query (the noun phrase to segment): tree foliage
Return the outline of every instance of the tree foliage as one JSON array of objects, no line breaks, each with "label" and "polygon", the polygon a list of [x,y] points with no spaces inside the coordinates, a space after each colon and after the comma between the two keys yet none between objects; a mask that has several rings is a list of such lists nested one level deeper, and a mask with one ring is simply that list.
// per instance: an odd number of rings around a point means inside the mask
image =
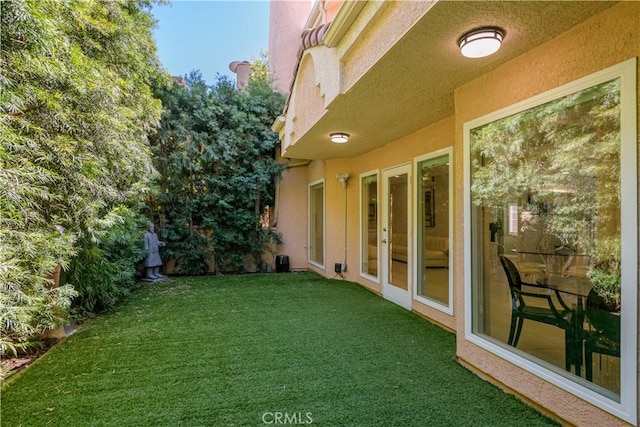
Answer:
[{"label": "tree foliage", "polygon": [[[177,79],[172,86],[159,89],[158,94],[165,106],[160,130],[152,139],[156,168],[160,172],[157,211],[162,218],[160,231],[168,243],[166,256],[175,258],[178,270],[185,273],[203,273],[214,267],[217,272],[245,270],[247,255],[258,269],[265,269],[261,256],[278,237],[272,230],[263,227],[260,221],[266,206],[273,204],[274,184],[283,169],[274,159],[274,151],[279,140],[270,127],[274,117],[282,110],[283,97],[271,89],[266,78],[252,78],[246,89],[237,92],[231,79],[219,76],[214,85],[208,86],[197,71],[182,79]],[[208,265],[211,259],[215,260],[216,266]]]},{"label": "tree foliage", "polygon": [[555,240],[555,246],[569,248],[592,257],[592,281],[596,289],[602,281],[602,295],[609,298],[620,291],[621,226],[620,119],[620,79],[615,79],[577,92],[472,130],[472,164],[473,172],[472,193],[473,203],[488,209],[489,214],[499,218],[501,210],[510,202],[521,201],[523,209],[530,214],[522,218],[520,228]]},{"label": "tree foliage", "polygon": [[493,210],[502,208],[506,200],[515,200],[531,193],[537,200],[553,204],[553,230],[567,241],[575,242],[581,239],[580,232],[584,230],[585,221],[591,222],[597,219],[602,227],[616,221],[620,196],[620,125],[619,80],[614,80],[575,93],[551,102],[485,125],[472,131],[472,145],[474,176],[472,186],[474,204],[483,205]]},{"label": "tree foliage", "polygon": [[128,295],[138,273],[138,267],[146,255],[142,244],[144,231],[148,220],[134,208],[121,205],[115,207],[103,218],[93,223],[90,229],[80,238],[78,253],[72,260],[68,270],[63,273],[64,281],[73,285],[78,294],[72,305],[72,315],[81,318],[110,309],[122,298]]},{"label": "tree foliage", "polygon": [[0,4],[0,189],[0,297],[2,351],[11,349],[31,336],[61,321],[75,292],[70,285],[53,290],[48,275],[58,264],[66,268],[91,228],[118,205],[135,205],[152,170],[146,135],[157,126],[162,104],[153,97],[150,85],[161,76],[151,32],[154,22],[150,12],[150,2],[139,0],[105,1],[9,0]]}]

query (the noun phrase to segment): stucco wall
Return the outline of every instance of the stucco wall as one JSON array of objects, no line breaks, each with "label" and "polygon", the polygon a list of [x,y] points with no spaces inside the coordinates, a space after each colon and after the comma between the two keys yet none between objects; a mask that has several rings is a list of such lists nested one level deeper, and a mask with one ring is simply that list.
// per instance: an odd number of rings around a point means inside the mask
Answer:
[{"label": "stucco wall", "polygon": [[[380,181],[383,169],[409,163],[413,164],[413,158],[454,145],[454,118],[450,117],[367,154],[354,159],[343,159],[311,162],[306,166],[287,170],[281,186],[282,195],[279,206],[278,231],[283,234],[284,244],[278,248],[278,253],[289,255],[292,268],[307,268],[329,277],[334,277],[334,263],[344,263],[345,255],[345,190],[336,177],[336,174],[349,173],[350,177],[347,186],[347,266],[346,279],[360,283],[375,292],[381,293],[381,285],[360,276],[360,192],[359,175],[366,172],[378,171]],[[307,211],[308,207],[307,194],[309,183],[325,179],[325,270],[307,264]],[[454,318],[416,302],[413,308],[450,328],[454,327]]]},{"label": "stucco wall", "polygon": [[277,201],[278,217],[276,231],[281,234],[283,243],[277,246],[276,251],[277,255],[287,255],[289,259],[290,269],[294,270],[301,269],[307,269],[307,226],[308,222],[307,209],[307,166],[305,162],[296,162],[284,171],[279,190],[280,194]]},{"label": "stucco wall", "polygon": [[[365,155],[353,159],[325,160],[326,169],[324,173],[325,181],[326,213],[326,257],[325,261],[326,271],[319,271],[329,277],[335,277],[334,264],[344,262],[345,232],[344,228],[345,214],[345,190],[336,178],[336,174],[349,173],[350,177],[347,188],[347,271],[344,278],[359,283],[378,294],[382,293],[381,285],[360,276],[360,193],[359,174],[376,170],[379,174],[379,185],[381,185],[381,174],[384,169],[408,163],[413,164],[413,158],[454,145],[454,118],[450,117]],[[455,322],[453,317],[414,301],[413,309],[450,329],[455,328]],[[321,175],[309,173],[310,183]]]},{"label": "stucco wall", "polygon": [[340,46],[344,52],[341,56],[341,60],[345,63],[343,90],[347,90],[374,64],[388,51],[395,41],[399,40],[432,6],[433,2],[423,1],[400,2],[373,2],[364,9],[354,25],[367,28],[352,41],[348,38],[343,42],[344,46]]},{"label": "stucco wall", "polygon": [[288,93],[297,59],[297,53],[301,43],[302,30],[311,9],[311,0],[305,0],[288,1],[282,0],[272,0],[270,4],[270,26],[268,46],[270,74],[273,80],[274,87],[282,93]]},{"label": "stucco wall", "polygon": [[303,102],[307,108],[297,110],[295,116],[295,132],[291,131],[291,126],[286,126],[286,131],[293,139],[297,138],[297,134],[302,135],[320,118],[324,111],[324,98],[316,78],[316,67],[312,55],[307,52],[304,55],[300,63],[299,74],[299,78],[296,82],[291,99],[290,103]]},{"label": "stucco wall", "polygon": [[[614,7],[476,80],[458,89],[455,93],[456,116],[455,131],[456,146],[455,157],[461,160],[463,152],[463,123],[477,118],[616,64],[640,54],[640,3],[623,2]],[[455,256],[456,289],[457,331],[457,355],[464,361],[513,390],[524,395],[534,403],[552,413],[561,414],[563,418],[577,425],[623,425],[622,421],[597,408],[585,404],[582,400],[543,380],[466,341],[464,334],[464,285],[462,279],[464,272],[464,260],[461,252]],[[455,198],[455,222],[463,225],[463,193],[458,191]],[[463,165],[457,164],[455,179],[459,184],[463,182]],[[463,248],[463,233],[456,233],[455,247]]]}]

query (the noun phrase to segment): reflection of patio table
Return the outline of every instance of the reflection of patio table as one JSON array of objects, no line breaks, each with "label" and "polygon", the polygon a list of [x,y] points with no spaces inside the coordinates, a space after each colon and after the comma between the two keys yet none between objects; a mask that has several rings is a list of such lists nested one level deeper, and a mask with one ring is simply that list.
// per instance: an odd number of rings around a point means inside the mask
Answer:
[{"label": "reflection of patio table", "polygon": [[516,250],[515,253],[522,255],[530,255],[539,256],[544,263],[523,262],[522,265],[535,268],[542,269],[548,274],[560,274],[568,270],[571,263],[577,258],[583,259],[580,263],[581,265],[585,265],[585,258],[588,264],[588,260],[590,255],[582,253],[580,254],[571,252],[567,252],[567,248],[560,248],[553,252],[545,251],[534,251],[536,250],[526,251]]},{"label": "reflection of patio table", "polygon": [[571,358],[575,366],[575,371],[577,375],[581,376],[581,368],[583,359],[582,344],[583,329],[585,318],[585,305],[583,300],[588,296],[592,286],[590,279],[584,277],[553,275],[553,274],[537,281],[537,285],[552,289],[564,294],[571,295],[577,297],[577,304],[572,308],[574,312],[573,318],[574,336],[573,354]]},{"label": "reflection of patio table", "polygon": [[572,295],[577,297],[577,304],[579,309],[584,309],[583,298],[587,297],[592,287],[591,279],[585,277],[569,276],[550,274],[537,281],[538,285],[557,290],[562,293]]}]

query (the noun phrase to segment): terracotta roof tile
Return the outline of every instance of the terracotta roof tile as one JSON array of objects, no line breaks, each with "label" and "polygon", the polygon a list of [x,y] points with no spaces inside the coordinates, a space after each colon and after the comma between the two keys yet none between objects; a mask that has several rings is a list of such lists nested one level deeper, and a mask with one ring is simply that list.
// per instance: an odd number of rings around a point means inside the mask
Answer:
[{"label": "terracotta roof tile", "polygon": [[306,29],[302,32],[300,45],[297,52],[297,60],[294,72],[294,79],[292,79],[289,90],[289,94],[286,101],[283,114],[287,112],[291,95],[295,81],[295,78],[299,69],[301,59],[305,50],[309,48],[321,45],[324,43],[324,36],[332,21],[327,23],[319,25],[311,29]]},{"label": "terracotta roof tile", "polygon": [[303,31],[302,36],[302,43],[303,49],[319,45],[323,43],[323,38],[326,31],[330,24],[330,23],[320,25],[312,29],[307,29]]}]

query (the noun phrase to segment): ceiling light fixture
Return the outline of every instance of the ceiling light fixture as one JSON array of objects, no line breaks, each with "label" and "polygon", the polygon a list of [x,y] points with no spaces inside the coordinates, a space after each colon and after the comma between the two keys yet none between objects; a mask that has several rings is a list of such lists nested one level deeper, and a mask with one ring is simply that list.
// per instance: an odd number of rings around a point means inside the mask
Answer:
[{"label": "ceiling light fixture", "polygon": [[346,133],[340,132],[336,133],[332,133],[330,134],[330,138],[332,142],[340,144],[348,142],[350,135]]},{"label": "ceiling light fixture", "polygon": [[462,55],[468,58],[480,58],[488,56],[496,52],[500,49],[504,36],[504,31],[495,27],[483,27],[469,32],[465,34],[457,41]]}]

